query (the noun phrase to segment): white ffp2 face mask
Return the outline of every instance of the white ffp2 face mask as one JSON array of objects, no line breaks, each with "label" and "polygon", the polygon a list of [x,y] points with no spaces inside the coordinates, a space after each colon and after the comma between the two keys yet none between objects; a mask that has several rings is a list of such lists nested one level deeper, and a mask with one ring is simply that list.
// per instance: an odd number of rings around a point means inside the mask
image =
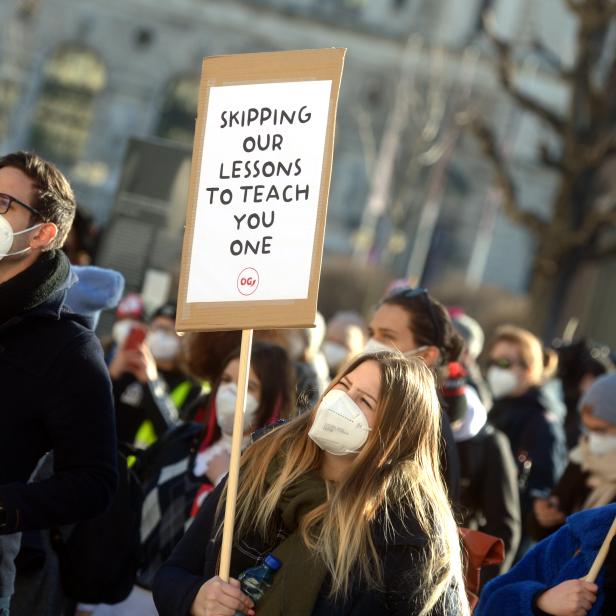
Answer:
[{"label": "white ffp2 face mask", "polygon": [[519,384],[518,376],[511,370],[502,368],[495,366],[491,366],[486,373],[486,379],[489,386],[495,399],[506,397],[518,388]]},{"label": "white ffp2 face mask", "polygon": [[320,448],[334,455],[345,455],[359,452],[367,440],[370,430],[367,419],[357,404],[343,390],[333,389],[326,394],[318,408],[311,428],[308,435]]},{"label": "white ffp2 face mask", "polygon": [[159,361],[171,361],[176,358],[180,351],[180,340],[176,335],[170,332],[161,330],[156,330],[148,333],[146,339],[146,343],[155,359]]},{"label": "white ffp2 face mask", "polygon": [[418,356],[423,351],[429,347],[425,345],[403,352],[400,351],[394,347],[388,346],[371,337],[364,346],[363,353],[374,353],[387,351],[390,352],[401,352],[402,355],[408,359]]},{"label": "white ffp2 face mask", "polygon": [[[230,435],[233,433],[233,428],[237,395],[237,387],[235,383],[222,383],[219,387],[216,396],[216,412],[217,422],[223,434]],[[254,423],[259,405],[257,400],[251,393],[247,393],[246,400],[246,406],[243,421],[243,432],[255,427]]]},{"label": "white ffp2 face mask", "polygon": [[18,232],[14,231],[12,226],[5,216],[0,216],[0,260],[7,256],[13,256],[25,253],[31,249],[29,246],[19,251],[9,252],[13,244],[15,236],[21,235],[31,231],[41,226],[42,222]]},{"label": "white ffp2 face mask", "polygon": [[616,435],[590,431],[588,434],[588,448],[591,454],[599,456],[610,453],[616,450]]},{"label": "white ffp2 face mask", "polygon": [[331,370],[336,370],[345,362],[349,355],[349,352],[347,348],[340,344],[332,341],[325,341],[322,346],[321,350]]},{"label": "white ffp2 face mask", "polygon": [[368,354],[387,351],[390,352],[394,349],[380,342],[374,338],[370,338],[366,343],[362,352]]}]

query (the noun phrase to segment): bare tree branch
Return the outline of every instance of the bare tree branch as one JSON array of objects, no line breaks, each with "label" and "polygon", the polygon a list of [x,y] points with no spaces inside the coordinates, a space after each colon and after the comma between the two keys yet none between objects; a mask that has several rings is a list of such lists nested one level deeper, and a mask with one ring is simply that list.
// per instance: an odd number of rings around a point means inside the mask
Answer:
[{"label": "bare tree branch", "polygon": [[544,42],[537,38],[531,42],[531,49],[537,54],[553,69],[558,76],[565,80],[570,80],[572,77],[572,73],[571,69],[566,67],[557,53],[550,49]]},{"label": "bare tree branch", "polygon": [[566,0],[567,7],[582,21],[590,27],[600,27],[605,24],[605,20],[616,15],[616,2],[606,2],[602,3],[595,0]]},{"label": "bare tree branch", "polygon": [[595,24],[590,24],[582,18],[580,19],[576,36],[576,58],[572,72],[571,83],[577,95],[570,101],[574,105],[584,105],[588,107],[579,109],[591,117],[599,117],[605,103],[602,99],[602,94],[593,81],[594,69],[598,61],[595,48],[594,40],[597,36],[599,29],[607,29],[610,17],[606,17]]},{"label": "bare tree branch", "polygon": [[612,244],[600,249],[595,250],[587,259],[594,261],[598,261],[611,258],[616,257],[616,242],[612,243]]},{"label": "bare tree branch", "polygon": [[584,156],[583,164],[585,168],[599,168],[607,159],[616,154],[616,134],[608,134],[601,139],[592,147],[588,148]]},{"label": "bare tree branch", "polygon": [[566,174],[570,172],[566,167],[562,158],[558,158],[553,155],[549,148],[547,144],[544,143],[539,146],[539,156],[540,160],[544,166],[555,171],[559,173]]},{"label": "bare tree branch", "polygon": [[544,233],[548,226],[544,220],[534,213],[522,209],[519,204],[513,179],[510,175],[505,162],[497,145],[493,131],[479,119],[475,118],[468,125],[478,139],[483,152],[492,164],[496,177],[497,182],[503,194],[503,208],[508,217],[513,221],[524,226],[529,230],[538,235]]},{"label": "bare tree branch", "polygon": [[563,119],[559,114],[545,106],[540,102],[524,93],[517,88],[514,83],[514,65],[512,57],[512,49],[510,44],[502,40],[496,33],[494,26],[494,19],[492,13],[486,13],[483,20],[485,32],[497,49],[499,57],[498,65],[499,69],[500,80],[505,89],[516,102],[528,111],[535,114],[549,125],[557,134],[562,134],[565,129],[565,124]]},{"label": "bare tree branch", "polygon": [[603,228],[616,226],[616,201],[611,201],[609,207],[603,208],[597,208],[588,215],[581,227],[564,238],[563,244],[565,249],[572,249],[582,247],[592,240],[595,235]]}]

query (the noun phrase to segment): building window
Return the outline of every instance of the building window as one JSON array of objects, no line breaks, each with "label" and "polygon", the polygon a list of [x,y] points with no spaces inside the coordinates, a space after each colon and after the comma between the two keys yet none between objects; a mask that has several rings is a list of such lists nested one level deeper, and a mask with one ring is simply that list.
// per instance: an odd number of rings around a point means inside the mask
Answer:
[{"label": "building window", "polygon": [[44,81],[35,112],[31,136],[31,147],[44,156],[56,161],[68,164],[75,162],[82,156],[87,143],[93,119],[95,102],[98,94],[105,88],[107,78],[105,66],[95,52],[81,46],[65,45],[54,54],[44,67]]},{"label": "building window", "polygon": [[175,79],[169,86],[163,106],[157,131],[157,135],[164,138],[188,144],[192,146],[195,128],[195,120],[197,112],[200,78],[195,75],[186,75]]},{"label": "building window", "polygon": [[0,78],[0,141],[6,138],[8,134],[10,125],[10,115],[18,100],[21,93],[21,89],[19,85],[9,79],[4,78]]}]

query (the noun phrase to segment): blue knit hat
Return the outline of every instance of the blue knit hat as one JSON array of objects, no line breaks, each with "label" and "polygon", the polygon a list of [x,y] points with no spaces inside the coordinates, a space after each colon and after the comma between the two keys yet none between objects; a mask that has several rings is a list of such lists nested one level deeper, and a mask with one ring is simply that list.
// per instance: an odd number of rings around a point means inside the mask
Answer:
[{"label": "blue knit hat", "polygon": [[113,270],[90,266],[70,266],[78,278],[78,282],[71,287],[68,292],[66,303],[74,313],[88,317],[92,320],[94,329],[96,327],[101,311],[113,308],[118,304],[123,294],[125,281],[121,273]]},{"label": "blue knit hat", "polygon": [[596,379],[590,387],[581,398],[579,404],[580,409],[586,406],[590,406],[592,416],[605,420],[616,426],[616,373],[609,373]]}]

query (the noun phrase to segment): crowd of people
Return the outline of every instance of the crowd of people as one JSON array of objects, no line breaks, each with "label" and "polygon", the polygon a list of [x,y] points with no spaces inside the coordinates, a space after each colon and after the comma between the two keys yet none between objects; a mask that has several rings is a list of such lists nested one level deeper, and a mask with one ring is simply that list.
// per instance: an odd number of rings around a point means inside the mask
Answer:
[{"label": "crowd of people", "polygon": [[[222,523],[240,364],[239,333],[176,333],[173,302],[149,310],[137,294],[124,295],[121,275],[92,266],[81,249],[74,218],[77,206],[69,183],[53,165],[32,154],[19,152],[0,158],[0,383],[5,391],[0,434],[0,616],[146,616],[266,614],[457,616],[467,614],[557,615],[616,614],[616,542],[612,544],[597,581],[580,580],[587,573],[616,514],[616,375],[611,355],[587,340],[545,346],[533,332],[505,323],[485,338],[479,323],[459,308],[448,308],[423,288],[392,288],[365,319],[350,306],[310,329],[255,331],[243,424],[241,467],[229,583],[218,577]],[[284,563],[257,607],[236,580],[241,571],[262,563],[269,553]],[[486,534],[504,547],[504,557],[486,561],[471,593],[469,557],[474,534],[460,533],[461,527]],[[99,340],[94,330],[101,310],[112,308],[117,316],[110,335]]]}]

